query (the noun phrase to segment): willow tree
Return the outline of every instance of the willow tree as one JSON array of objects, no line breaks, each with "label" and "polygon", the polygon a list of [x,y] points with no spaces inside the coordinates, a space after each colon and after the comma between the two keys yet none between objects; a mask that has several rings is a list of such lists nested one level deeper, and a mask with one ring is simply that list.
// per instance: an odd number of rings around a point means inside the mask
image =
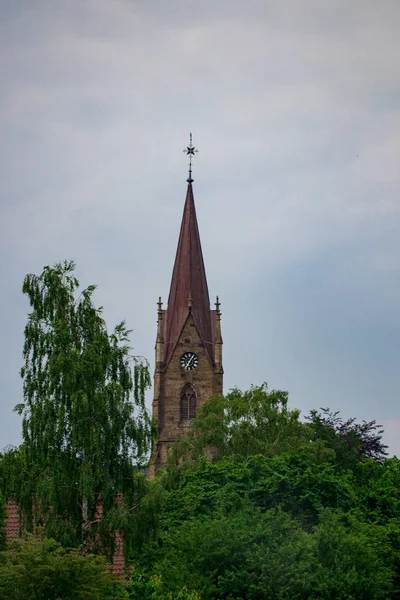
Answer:
[{"label": "willow tree", "polygon": [[101,541],[111,546],[115,529],[123,526],[123,508],[128,507],[140,481],[140,466],[146,458],[151,440],[151,423],[145,407],[145,392],[150,382],[147,361],[133,355],[129,340],[130,332],[123,321],[109,334],[102,314],[102,308],[96,308],[93,302],[94,285],[81,291],[75,273],[75,263],[66,261],[43,269],[42,275],[27,274],[23,284],[23,293],[27,295],[32,309],[25,328],[24,363],[22,371],[24,402],[15,408],[22,417],[23,444],[20,451],[18,497],[28,529],[38,523],[43,525],[46,532],[66,545],[82,544],[87,548]]}]

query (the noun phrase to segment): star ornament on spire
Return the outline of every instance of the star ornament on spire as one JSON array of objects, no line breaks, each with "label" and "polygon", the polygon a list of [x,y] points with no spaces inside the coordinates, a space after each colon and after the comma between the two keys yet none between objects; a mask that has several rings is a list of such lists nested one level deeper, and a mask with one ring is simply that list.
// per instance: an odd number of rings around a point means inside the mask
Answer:
[{"label": "star ornament on spire", "polygon": [[188,157],[189,155],[189,177],[186,181],[191,184],[193,182],[192,175],[192,156],[194,157],[196,152],[198,152],[197,147],[193,146],[192,137],[192,133],[190,133],[190,140],[189,144],[183,151]]}]

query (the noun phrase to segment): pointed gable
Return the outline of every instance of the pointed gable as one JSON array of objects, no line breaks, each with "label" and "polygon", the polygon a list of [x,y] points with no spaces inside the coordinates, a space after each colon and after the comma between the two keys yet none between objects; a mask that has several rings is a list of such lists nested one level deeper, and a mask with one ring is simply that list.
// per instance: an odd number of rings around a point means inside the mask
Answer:
[{"label": "pointed gable", "polygon": [[176,346],[177,342],[188,316],[191,312],[200,337],[206,348],[213,364],[214,358],[214,346],[212,334],[211,314],[208,289],[193,194],[192,185],[189,181],[174,267],[164,325],[165,362],[168,363]]}]

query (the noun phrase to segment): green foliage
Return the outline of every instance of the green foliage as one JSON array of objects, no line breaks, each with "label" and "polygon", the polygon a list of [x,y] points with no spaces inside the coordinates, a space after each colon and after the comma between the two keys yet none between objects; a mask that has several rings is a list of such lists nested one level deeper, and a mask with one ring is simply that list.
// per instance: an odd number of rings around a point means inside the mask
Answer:
[{"label": "green foliage", "polygon": [[[12,485],[26,518],[25,526],[32,529],[33,522],[42,522],[48,535],[68,546],[84,543],[87,549],[100,541],[111,550],[114,528],[126,523],[127,507],[133,504],[142,487],[142,478],[133,468],[146,458],[151,440],[151,426],[144,402],[144,393],[150,382],[147,362],[132,355],[129,340],[130,332],[122,321],[109,335],[100,308],[95,308],[92,297],[96,286],[91,286],[79,292],[79,283],[74,274],[75,263],[65,262],[44,269],[40,276],[29,274],[24,280],[23,291],[28,297],[32,308],[25,330],[23,380],[24,402],[15,408],[23,417],[23,443],[19,455],[19,469]],[[100,520],[96,511],[99,501],[102,505],[104,518]]]},{"label": "green foliage", "polygon": [[108,599],[113,600],[127,598],[126,594],[116,577],[108,572],[104,559],[98,556],[90,555],[82,556],[77,549],[71,550],[66,550],[53,540],[29,537],[14,543],[10,549],[0,554],[0,600],[104,600]]},{"label": "green foliage", "polygon": [[258,455],[250,457],[246,462],[233,457],[226,457],[212,465],[203,456],[196,469],[194,466],[183,473],[179,486],[168,493],[164,498],[165,512],[163,516],[164,528],[194,517],[199,517],[220,512],[226,514],[250,505],[263,510],[280,507],[294,517],[300,518],[306,528],[318,523],[319,510],[328,507],[349,510],[357,501],[354,476],[350,473],[341,474],[329,463],[318,463],[311,461],[306,453],[288,453],[273,457]]},{"label": "green foliage", "polygon": [[366,523],[351,515],[345,515],[327,510],[321,514],[320,523],[314,533],[315,557],[310,598],[334,598],[346,600],[350,598],[361,599],[366,598],[375,599],[396,597],[393,583],[395,575],[395,570],[398,559],[398,553],[390,542],[389,530],[376,525]]},{"label": "green foliage", "polygon": [[[287,409],[287,396],[282,392],[268,392],[265,385],[243,393],[236,389],[224,398],[214,398],[200,409],[192,431],[175,448],[167,468],[147,490],[147,499],[153,495],[158,518],[150,528],[148,541],[133,553],[133,562],[138,570],[133,589],[141,590],[135,598],[146,590],[165,599],[170,593],[174,599],[183,588],[197,592],[203,600],[259,600],[264,599],[333,600],[400,599],[400,461],[396,458],[383,460],[374,424],[356,426],[353,420],[335,428],[318,418],[308,423],[301,423],[298,412]],[[367,458],[370,450],[374,453],[374,458]]]},{"label": "green foliage", "polygon": [[215,449],[217,458],[228,455],[239,455],[245,458],[257,454],[273,455],[301,444],[308,436],[307,426],[299,421],[300,411],[288,409],[288,393],[278,390],[268,391],[267,384],[259,386],[252,386],[250,390],[243,392],[236,388],[224,397],[214,397],[212,401],[203,405],[195,422],[194,434],[208,444],[212,444]]},{"label": "green foliage", "polygon": [[383,428],[374,421],[357,423],[355,418],[351,418],[345,421],[340,417],[339,412],[333,412],[326,408],[319,411],[312,410],[307,420],[311,423],[313,432],[313,440],[322,440],[327,447],[331,448],[335,451],[336,461],[346,468],[353,468],[362,457],[371,458],[381,463],[387,455],[387,447],[382,441]]},{"label": "green foliage", "polygon": [[345,470],[354,470],[362,458],[370,458],[381,463],[387,454],[385,445],[382,441],[383,430],[374,421],[357,424],[354,418],[343,421],[337,412],[333,413],[326,409],[311,412],[306,422],[300,420],[300,411],[288,408],[288,393],[280,390],[269,391],[266,383],[260,386],[253,386],[247,391],[242,391],[236,388],[226,395],[214,397],[199,408],[192,429],[179,443],[174,445],[166,470],[173,486],[175,477],[179,477],[179,471],[190,467],[191,461],[197,462],[205,453],[215,461],[227,456],[237,456],[245,460],[253,455],[275,456],[287,452],[303,450],[317,459],[334,463]]},{"label": "green foliage", "polygon": [[161,549],[152,553],[153,572],[160,575],[166,589],[176,591],[185,585],[190,589],[197,589],[204,600],[215,598],[261,600],[265,598],[292,599],[306,599],[313,598],[346,600],[350,598],[392,598],[395,554],[388,538],[388,532],[373,525],[369,525],[329,509],[321,512],[319,524],[312,531],[306,531],[298,521],[281,510],[271,509],[264,512],[249,506],[226,515],[219,512],[199,518],[186,520],[163,536]]},{"label": "green foliage", "polygon": [[[252,386],[250,390],[243,392],[236,388],[225,396],[215,396],[199,408],[192,429],[180,443],[175,445],[170,464],[173,471],[176,465],[183,464],[186,469],[190,459],[195,461],[207,451],[217,460],[225,456],[240,456],[245,459],[256,454],[271,456],[299,448],[309,441],[312,431],[310,426],[300,421],[300,411],[288,409],[288,393],[280,390],[269,391],[266,383],[260,386]],[[182,463],[182,456],[186,460]]]},{"label": "green foliage", "polygon": [[[46,532],[69,546],[83,543],[85,552],[99,547],[111,549],[114,530],[124,533],[125,550],[133,558],[134,572],[124,592],[99,574],[95,579],[88,573],[97,559],[62,549],[57,543],[27,541],[3,555],[3,566],[0,570],[0,591],[13,598],[128,598],[132,600],[359,600],[400,599],[400,460],[384,460],[385,448],[376,422],[357,424],[354,419],[343,421],[336,413],[312,411],[307,423],[300,420],[300,412],[288,408],[288,393],[277,390],[268,391],[267,384],[243,392],[236,389],[201,406],[190,432],[174,447],[165,471],[150,483],[137,467],[147,452],[151,431],[144,405],[144,391],[149,379],[146,364],[137,360],[131,373],[128,332],[122,323],[109,336],[100,312],[92,303],[93,286],[78,295],[72,262],[45,269],[40,277],[28,276],[23,284],[33,309],[26,327],[24,381],[24,404],[17,408],[23,416],[24,442],[20,449],[7,451],[0,460],[1,489],[16,496],[25,509],[27,527],[43,520]],[[64,595],[59,586],[72,581],[70,574],[86,573],[85,584],[74,584],[75,593],[97,593],[96,583],[103,587],[101,595]],[[29,595],[22,582],[30,570],[42,596]],[[11,595],[12,575],[26,595]],[[97,519],[96,506],[101,498],[104,518]],[[62,557],[64,567],[53,566]]]},{"label": "green foliage", "polygon": [[24,453],[23,448],[18,448],[9,446],[0,455],[0,489],[4,496],[6,498],[15,494],[22,480],[21,473],[24,467]]},{"label": "green foliage", "polygon": [[130,583],[128,587],[128,594],[129,600],[201,600],[201,598],[196,591],[189,591],[186,586],[173,592],[166,590],[161,577],[158,575],[147,575],[139,570],[135,569]]}]

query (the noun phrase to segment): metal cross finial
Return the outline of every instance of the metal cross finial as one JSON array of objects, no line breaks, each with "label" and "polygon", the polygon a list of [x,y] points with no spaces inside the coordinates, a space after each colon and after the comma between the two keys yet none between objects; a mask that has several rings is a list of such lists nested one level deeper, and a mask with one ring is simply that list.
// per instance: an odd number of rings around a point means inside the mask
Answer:
[{"label": "metal cross finial", "polygon": [[194,155],[199,151],[193,146],[192,139],[192,133],[190,133],[190,139],[189,146],[185,147],[187,148],[182,151],[187,155],[189,156],[189,177],[187,181],[190,185],[193,181],[192,176],[192,156],[196,156]]}]

